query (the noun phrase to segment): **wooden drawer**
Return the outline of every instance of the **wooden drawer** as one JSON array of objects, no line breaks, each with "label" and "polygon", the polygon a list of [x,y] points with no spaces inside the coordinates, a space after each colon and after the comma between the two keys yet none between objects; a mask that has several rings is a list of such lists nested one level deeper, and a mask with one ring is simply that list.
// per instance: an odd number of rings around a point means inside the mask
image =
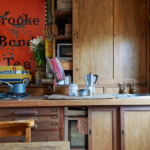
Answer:
[{"label": "wooden drawer", "polygon": [[59,111],[59,109],[57,108],[1,108],[0,111],[0,116],[18,116],[22,115],[25,116],[23,115],[32,116],[47,115],[58,115]]},{"label": "wooden drawer", "polygon": [[[35,124],[32,128],[32,130],[52,130],[50,129],[54,130],[52,129],[58,130],[59,128],[59,122],[58,117],[57,115],[57,119],[53,119],[53,116],[44,116],[28,117],[21,117],[15,116],[11,116],[9,117],[0,117],[0,121],[7,121],[20,120],[35,119]],[[56,117],[55,115],[54,117]]]},{"label": "wooden drawer", "polygon": [[28,94],[33,96],[37,96],[50,95],[52,93],[50,88],[49,90],[48,87],[41,88],[37,88],[27,87],[26,89],[26,93],[28,93]]},{"label": "wooden drawer", "polygon": [[[31,142],[37,142],[52,141],[59,141],[59,131],[32,131],[31,134]],[[26,137],[24,136],[20,136],[16,137],[8,137],[0,138],[0,143],[13,142],[19,142],[24,141],[22,140]]]}]

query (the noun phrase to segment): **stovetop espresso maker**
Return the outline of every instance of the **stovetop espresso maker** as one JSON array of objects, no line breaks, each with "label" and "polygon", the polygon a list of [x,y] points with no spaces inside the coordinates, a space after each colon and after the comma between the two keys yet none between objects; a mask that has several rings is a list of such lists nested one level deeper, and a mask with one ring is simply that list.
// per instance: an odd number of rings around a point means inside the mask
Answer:
[{"label": "stovetop espresso maker", "polygon": [[87,96],[94,96],[95,94],[95,83],[97,82],[98,76],[99,75],[94,74],[96,75],[92,75],[90,72],[88,75],[85,75],[85,79],[87,92]]}]

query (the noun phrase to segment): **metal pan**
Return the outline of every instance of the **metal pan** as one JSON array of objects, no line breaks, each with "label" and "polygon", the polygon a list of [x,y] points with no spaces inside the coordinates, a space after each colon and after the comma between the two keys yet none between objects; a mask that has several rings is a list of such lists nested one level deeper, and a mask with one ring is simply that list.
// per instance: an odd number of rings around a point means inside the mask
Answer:
[{"label": "metal pan", "polygon": [[5,83],[9,86],[9,93],[17,93],[15,94],[20,93],[26,93],[26,84],[24,83],[12,84],[5,82],[1,80],[0,81],[0,82]]}]

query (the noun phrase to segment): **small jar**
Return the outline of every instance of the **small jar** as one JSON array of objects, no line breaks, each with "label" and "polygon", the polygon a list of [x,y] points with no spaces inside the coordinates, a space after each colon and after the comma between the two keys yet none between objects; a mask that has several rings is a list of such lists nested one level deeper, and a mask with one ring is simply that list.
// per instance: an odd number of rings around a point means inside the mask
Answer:
[{"label": "small jar", "polygon": [[73,81],[69,86],[69,96],[78,96],[78,85],[76,83],[75,85]]},{"label": "small jar", "polygon": [[45,78],[46,78],[46,69],[44,68],[38,68],[36,69],[35,70],[35,85],[42,85],[42,79]]}]

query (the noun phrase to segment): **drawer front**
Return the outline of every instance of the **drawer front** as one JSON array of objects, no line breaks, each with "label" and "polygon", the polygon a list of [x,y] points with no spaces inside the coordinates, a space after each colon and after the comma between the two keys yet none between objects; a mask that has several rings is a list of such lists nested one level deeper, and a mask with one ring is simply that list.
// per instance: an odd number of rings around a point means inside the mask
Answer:
[{"label": "drawer front", "polygon": [[45,87],[47,88],[33,88],[27,87],[26,89],[26,93],[30,94],[28,95],[37,96],[50,95],[51,95],[52,91],[51,92],[51,88]]},{"label": "drawer front", "polygon": [[3,108],[1,109],[0,110],[0,116],[20,116],[24,115],[31,116],[48,115],[53,115],[54,117],[54,115],[58,116],[59,110],[58,108]]},{"label": "drawer front", "polygon": [[[38,142],[53,141],[59,141],[59,131],[32,131],[31,134],[31,142]],[[20,142],[24,141],[25,136],[19,136],[17,137],[10,137],[0,138],[0,143],[4,143],[8,142],[6,143],[10,142],[8,143],[13,142]]]},{"label": "drawer front", "polygon": [[32,127],[33,132],[35,130],[49,130],[53,129],[51,130],[55,129],[58,130],[59,128],[59,123],[58,119],[53,119],[52,117],[54,116],[44,116],[28,117],[24,117],[13,116],[9,117],[0,117],[0,121],[8,121],[19,120],[23,120],[34,119],[35,121],[35,125],[33,126]]}]

